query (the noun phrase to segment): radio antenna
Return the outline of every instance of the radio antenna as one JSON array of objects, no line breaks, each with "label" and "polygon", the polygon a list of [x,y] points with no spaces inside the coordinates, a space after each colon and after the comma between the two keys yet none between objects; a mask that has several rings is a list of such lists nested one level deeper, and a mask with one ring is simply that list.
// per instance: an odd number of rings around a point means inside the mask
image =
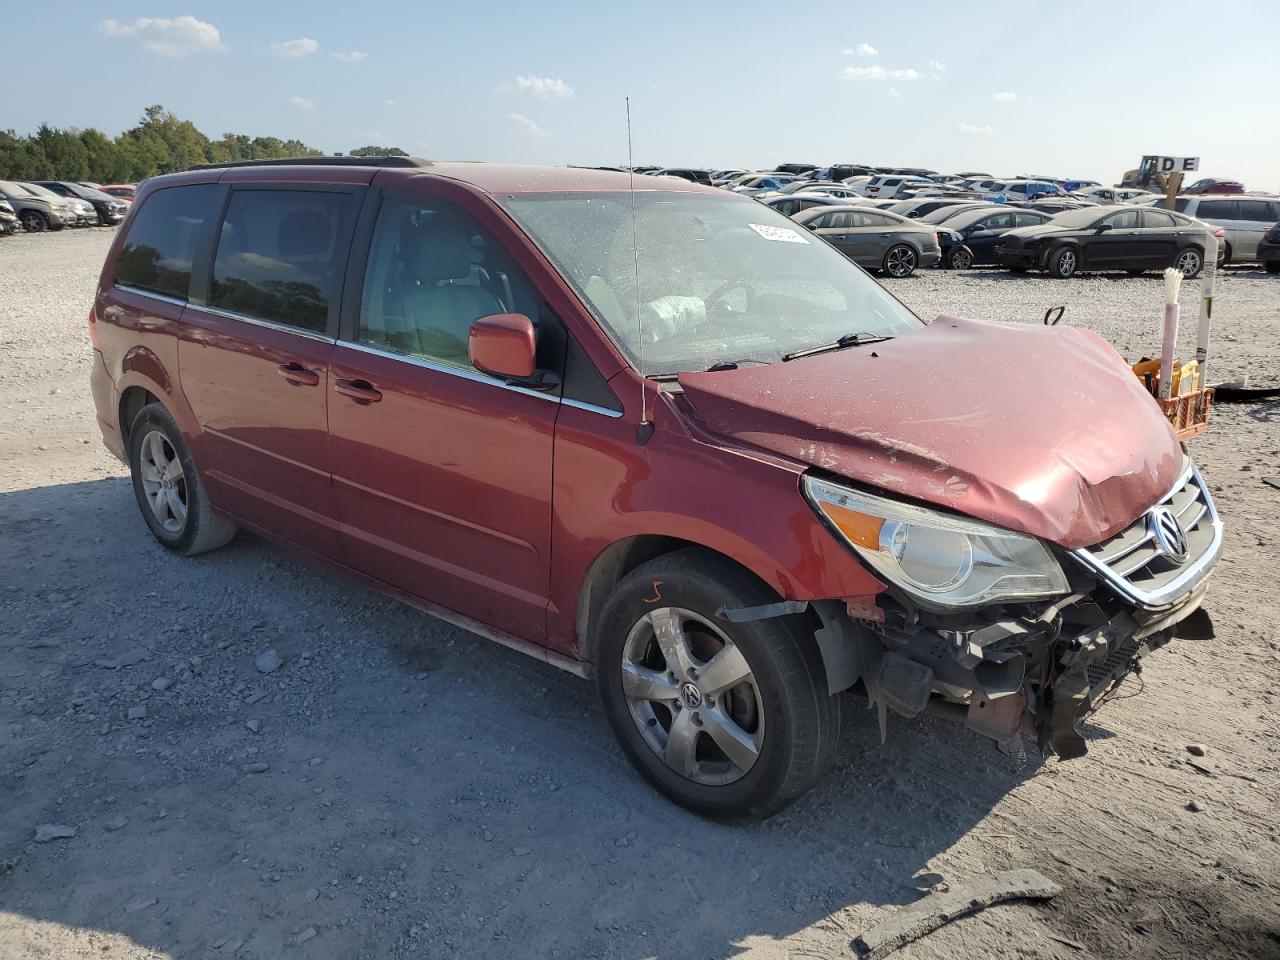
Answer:
[{"label": "radio antenna", "polygon": [[640,384],[640,421],[637,431],[637,442],[643,445],[647,443],[653,432],[653,424],[648,415],[647,406],[644,356],[644,347],[636,218],[636,207],[634,177],[635,173],[633,161],[630,100],[628,95],[625,99],[626,109],[627,139],[627,163],[629,175],[629,192],[633,258],[637,337],[637,359]]}]

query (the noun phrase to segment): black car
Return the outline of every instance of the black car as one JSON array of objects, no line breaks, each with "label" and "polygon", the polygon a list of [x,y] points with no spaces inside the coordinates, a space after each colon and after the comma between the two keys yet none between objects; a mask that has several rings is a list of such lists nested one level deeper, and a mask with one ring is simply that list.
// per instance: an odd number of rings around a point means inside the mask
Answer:
[{"label": "black car", "polygon": [[659,171],[660,175],[676,177],[707,186],[712,186],[711,174],[709,170],[693,168],[664,168]]},{"label": "black car", "polygon": [[1197,276],[1202,270],[1205,250],[1215,228],[1177,213],[1151,208],[1109,206],[1062,212],[1041,225],[1016,228],[1006,233],[994,249],[999,262],[1016,273],[1038,268],[1057,278],[1067,279],[1082,271],[1124,270],[1136,275],[1148,270],[1176,267],[1188,278]]},{"label": "black car", "polygon": [[1001,204],[964,211],[951,218],[938,228],[939,242],[942,250],[941,265],[951,269],[966,269],[974,265],[997,264],[996,247],[1008,232],[1018,228],[1038,226],[1050,220],[1050,215],[1036,210],[1010,209]]},{"label": "black car", "polygon": [[1006,209],[1005,205],[995,204],[981,199],[973,200],[952,200],[948,198],[937,198],[949,200],[947,205],[941,206],[917,218],[922,222],[940,224],[962,213],[977,209],[1001,210]]},{"label": "black car", "polygon": [[934,211],[944,207],[967,203],[972,198],[964,197],[931,197],[927,198],[911,198],[900,201],[888,207],[889,211],[911,219],[921,218]]},{"label": "black car", "polygon": [[117,198],[79,183],[63,181],[31,181],[61,196],[84,200],[91,204],[97,214],[99,224],[106,226],[119,224],[124,218],[129,208],[129,204]]},{"label": "black car", "polygon": [[1087,202],[1069,199],[1060,199],[1041,198],[1028,201],[1017,203],[1020,208],[1036,210],[1054,215],[1071,210],[1083,209],[1087,207],[1095,207],[1099,205]]},{"label": "black car", "polygon": [[1257,249],[1257,258],[1263,265],[1267,273],[1274,274],[1280,274],[1280,222],[1269,228],[1260,240]]}]

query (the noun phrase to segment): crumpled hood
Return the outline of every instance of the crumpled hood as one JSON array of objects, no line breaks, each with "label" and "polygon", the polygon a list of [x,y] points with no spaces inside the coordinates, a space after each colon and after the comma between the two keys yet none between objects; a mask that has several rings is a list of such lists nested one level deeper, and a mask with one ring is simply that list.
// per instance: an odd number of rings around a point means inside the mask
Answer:
[{"label": "crumpled hood", "polygon": [[798,460],[865,485],[928,502],[1072,548],[1097,543],[1124,528],[1173,486],[1184,459],[1180,444],[1151,397],[1113,349],[1096,334],[1076,328],[1001,324],[943,316],[927,327],[887,342],[843,349],[798,360],[727,371],[680,374],[679,381],[696,412],[712,432]]}]

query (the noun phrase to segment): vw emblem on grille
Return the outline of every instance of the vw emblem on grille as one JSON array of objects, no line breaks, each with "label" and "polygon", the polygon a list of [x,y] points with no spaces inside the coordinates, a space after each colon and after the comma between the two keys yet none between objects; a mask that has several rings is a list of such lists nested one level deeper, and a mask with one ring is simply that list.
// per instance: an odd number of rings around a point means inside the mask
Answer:
[{"label": "vw emblem on grille", "polygon": [[1148,521],[1149,529],[1155,544],[1161,553],[1179,566],[1187,560],[1189,551],[1186,535],[1176,515],[1168,507],[1159,506],[1150,512]]}]

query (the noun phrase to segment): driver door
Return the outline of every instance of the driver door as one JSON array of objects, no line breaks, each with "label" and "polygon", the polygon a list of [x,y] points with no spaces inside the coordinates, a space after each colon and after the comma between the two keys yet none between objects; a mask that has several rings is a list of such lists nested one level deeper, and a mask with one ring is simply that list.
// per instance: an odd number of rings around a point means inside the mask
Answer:
[{"label": "driver door", "polygon": [[352,567],[420,599],[537,643],[544,637],[549,591],[553,432],[560,407],[559,394],[515,387],[473,369],[467,357],[469,325],[482,316],[513,311],[530,317],[537,331],[540,367],[563,374],[565,333],[497,239],[460,207],[426,193],[384,194],[362,215],[368,255],[355,251],[347,287],[361,291],[358,306],[348,300],[331,364],[329,410],[330,460],[344,545]]},{"label": "driver door", "polygon": [[1100,222],[1109,225],[1110,229],[1089,236],[1085,249],[1084,266],[1089,269],[1127,268],[1141,266],[1139,231],[1139,212],[1137,207],[1112,214]]}]

